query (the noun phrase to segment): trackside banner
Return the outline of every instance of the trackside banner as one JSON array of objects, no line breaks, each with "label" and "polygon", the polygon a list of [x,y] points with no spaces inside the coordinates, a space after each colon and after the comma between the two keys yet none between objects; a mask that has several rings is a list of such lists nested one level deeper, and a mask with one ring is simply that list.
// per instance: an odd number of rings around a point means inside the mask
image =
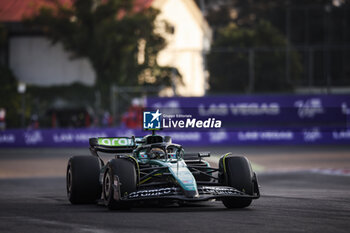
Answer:
[{"label": "trackside banner", "polygon": [[[214,132],[189,132],[185,131],[171,132],[159,131],[160,135],[172,136],[173,142],[187,146],[229,145],[252,145],[261,144],[268,145],[317,144],[345,144],[349,145],[350,141],[350,129],[346,130],[322,131],[315,129],[301,131],[287,130],[268,130],[264,131],[248,130],[229,131],[222,129],[220,131]],[[128,130],[117,128],[111,128],[107,129],[89,129],[59,130],[49,129],[51,130],[9,130],[0,132],[0,148],[23,147],[89,147],[88,139],[92,137],[120,137],[133,135],[142,136],[151,133],[139,130]]]},{"label": "trackside banner", "polygon": [[[262,144],[266,145],[287,144],[350,144],[350,95],[275,95],[271,96],[223,96],[192,98],[148,98],[143,123],[143,129],[159,129],[158,134],[171,136],[174,142],[185,146],[228,145],[249,145]],[[94,137],[109,138],[120,137],[143,136],[151,133],[143,130],[135,130],[116,127],[112,128],[66,129],[18,130],[10,130],[0,131],[0,147],[89,147],[88,139]]]},{"label": "trackside banner", "polygon": [[[176,131],[180,128],[193,130],[193,128],[214,129],[209,131],[215,131],[222,129],[229,131],[235,131],[243,129],[258,130],[280,130],[288,128],[301,131],[315,129],[320,129],[327,128],[327,130],[340,129],[347,129],[350,124],[350,95],[264,95],[256,96],[226,96],[179,98],[181,97],[169,98],[147,98],[147,107],[150,109],[156,109],[162,113],[162,118],[163,128]],[[208,127],[193,127],[198,122],[206,122]],[[182,121],[185,123],[182,126],[178,124]]]}]

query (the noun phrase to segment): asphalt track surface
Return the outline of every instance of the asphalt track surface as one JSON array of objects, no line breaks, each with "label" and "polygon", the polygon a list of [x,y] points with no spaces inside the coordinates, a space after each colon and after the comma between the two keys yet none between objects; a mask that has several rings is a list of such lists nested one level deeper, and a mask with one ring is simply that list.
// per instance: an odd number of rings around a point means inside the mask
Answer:
[{"label": "asphalt track surface", "polygon": [[110,212],[102,205],[70,205],[66,198],[64,173],[66,160],[73,154],[85,154],[86,149],[34,149],[28,150],[22,149],[0,150],[0,233],[13,232],[23,233],[28,232],[94,232],[98,233],[121,232],[248,232],[349,232],[350,226],[350,176],[342,175],[327,175],[309,170],[315,168],[324,169],[329,168],[350,169],[350,148],[341,148],[337,147],[327,148],[323,147],[301,148],[280,147],[270,148],[263,147],[247,148],[240,148],[191,148],[195,150],[213,150],[218,152],[232,150],[236,153],[244,153],[253,163],[258,164],[257,168],[261,169],[258,173],[262,195],[260,199],[254,201],[249,208],[237,210],[229,210],[224,207],[221,202],[206,202],[183,206],[174,205],[168,206],[137,206],[129,211]]}]

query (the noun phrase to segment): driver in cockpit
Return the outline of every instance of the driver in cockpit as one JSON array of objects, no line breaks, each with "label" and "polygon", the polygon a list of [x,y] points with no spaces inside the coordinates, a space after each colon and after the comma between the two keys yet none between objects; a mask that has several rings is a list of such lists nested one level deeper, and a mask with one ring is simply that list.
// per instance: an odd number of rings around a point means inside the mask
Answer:
[{"label": "driver in cockpit", "polygon": [[166,154],[164,150],[160,148],[153,148],[149,151],[148,155],[149,153],[149,158],[152,159],[164,159],[166,158]]}]

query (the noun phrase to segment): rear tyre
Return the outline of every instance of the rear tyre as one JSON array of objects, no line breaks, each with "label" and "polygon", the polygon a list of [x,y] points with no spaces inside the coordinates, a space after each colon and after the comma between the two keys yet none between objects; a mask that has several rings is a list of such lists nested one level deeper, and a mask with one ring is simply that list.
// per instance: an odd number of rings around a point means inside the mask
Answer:
[{"label": "rear tyre", "polygon": [[75,156],[70,158],[67,166],[66,181],[67,194],[69,201],[73,204],[90,204],[95,203],[101,196],[102,188],[99,181],[100,167],[100,162],[97,157],[91,156]]},{"label": "rear tyre", "polygon": [[[219,162],[220,170],[219,181],[224,184],[232,187],[249,195],[253,195],[254,190],[253,177],[254,175],[249,161],[246,157],[229,155],[221,158]],[[221,199],[226,208],[242,208],[246,207],[250,205],[253,200],[248,198],[230,197]]]},{"label": "rear tyre", "polygon": [[124,202],[120,200],[120,198],[129,194],[136,191],[137,180],[136,171],[134,164],[130,161],[126,159],[113,159],[108,163],[106,171],[104,176],[103,187],[103,194],[106,206],[111,210],[119,210],[128,209],[131,207],[130,203]]}]

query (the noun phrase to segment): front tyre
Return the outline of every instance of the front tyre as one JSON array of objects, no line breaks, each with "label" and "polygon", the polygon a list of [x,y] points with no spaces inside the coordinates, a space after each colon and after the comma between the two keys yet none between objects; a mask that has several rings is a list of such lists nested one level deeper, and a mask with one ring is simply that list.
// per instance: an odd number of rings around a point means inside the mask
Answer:
[{"label": "front tyre", "polygon": [[[253,180],[254,174],[251,167],[249,160],[245,157],[239,156],[226,155],[221,158],[219,162],[220,175],[219,176],[220,182],[236,189],[243,192],[248,195],[253,195],[254,191],[254,185]],[[231,197],[227,197],[222,199],[223,204],[228,208],[243,208],[247,207],[252,203],[252,199],[247,198]]]},{"label": "front tyre", "polygon": [[100,167],[100,162],[97,157],[91,156],[75,156],[70,158],[67,166],[66,179],[66,184],[67,194],[69,201],[73,204],[90,204],[95,203],[101,196],[101,191],[102,189],[99,181]]},{"label": "front tyre", "polygon": [[137,180],[136,171],[134,164],[130,161],[126,159],[113,159],[108,163],[106,171],[104,175],[103,186],[103,195],[106,206],[111,210],[117,210],[128,209],[130,208],[130,204],[126,202],[119,200],[124,196],[136,191]]}]

